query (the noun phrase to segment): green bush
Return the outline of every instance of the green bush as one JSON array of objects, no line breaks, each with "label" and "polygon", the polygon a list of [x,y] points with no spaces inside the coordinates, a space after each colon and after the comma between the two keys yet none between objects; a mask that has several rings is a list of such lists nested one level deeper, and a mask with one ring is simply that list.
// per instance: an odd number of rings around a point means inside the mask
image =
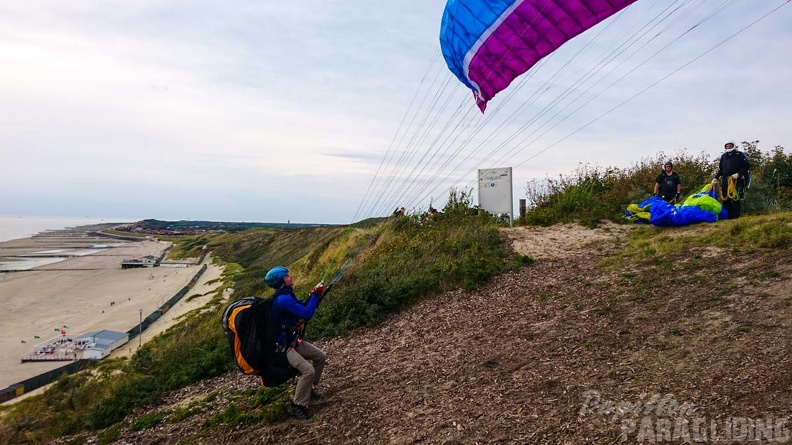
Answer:
[{"label": "green bush", "polygon": [[260,419],[235,403],[231,402],[226,407],[224,410],[208,419],[205,423],[204,427],[210,427],[230,428],[241,425],[248,425],[256,422]]},{"label": "green bush", "polygon": [[152,428],[162,422],[166,415],[166,412],[157,411],[152,412],[142,416],[133,422],[130,427],[130,431],[134,432]]},{"label": "green bush", "polygon": [[97,436],[97,441],[99,445],[107,445],[112,443],[116,441],[120,438],[120,433],[121,425],[117,424],[101,432]]},{"label": "green bush", "polygon": [[168,423],[177,423],[197,413],[201,412],[201,407],[191,405],[187,407],[178,407],[173,410],[173,414],[168,418]]},{"label": "green bush", "polygon": [[367,256],[363,264],[345,277],[323,303],[309,330],[310,336],[342,335],[355,328],[374,324],[383,320],[389,315],[408,306],[421,298],[457,288],[472,289],[484,283],[494,276],[519,265],[520,259],[514,257],[499,233],[497,221],[493,216],[471,204],[470,193],[453,191],[442,212],[429,218],[418,215],[407,216],[394,220],[387,233],[383,233],[376,249]]},{"label": "green bush", "polygon": [[164,390],[152,376],[125,374],[124,376],[107,383],[111,386],[110,394],[96,400],[88,407],[88,411],[85,416],[88,428],[95,429],[105,428],[123,419],[133,409],[151,402],[157,398]]}]

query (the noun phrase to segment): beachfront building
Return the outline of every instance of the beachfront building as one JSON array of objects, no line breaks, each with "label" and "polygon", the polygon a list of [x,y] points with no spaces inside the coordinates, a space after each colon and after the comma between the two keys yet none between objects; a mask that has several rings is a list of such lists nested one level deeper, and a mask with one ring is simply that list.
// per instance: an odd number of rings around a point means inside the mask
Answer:
[{"label": "beachfront building", "polygon": [[91,331],[80,336],[74,340],[75,349],[83,349],[82,359],[101,359],[107,356],[114,350],[124,345],[129,341],[129,333],[105,330],[99,331]]},{"label": "beachfront building", "polygon": [[122,269],[155,267],[158,261],[158,258],[152,255],[148,255],[140,258],[130,259],[124,259],[121,264]]}]

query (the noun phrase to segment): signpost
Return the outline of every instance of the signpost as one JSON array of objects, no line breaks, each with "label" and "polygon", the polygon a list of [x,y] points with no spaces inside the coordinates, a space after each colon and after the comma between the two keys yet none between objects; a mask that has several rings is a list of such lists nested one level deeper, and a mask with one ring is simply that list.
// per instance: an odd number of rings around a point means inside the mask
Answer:
[{"label": "signpost", "polygon": [[513,203],[512,170],[511,166],[506,168],[484,169],[478,169],[479,201],[479,205],[484,209],[497,216],[508,212],[511,226],[513,223]]}]

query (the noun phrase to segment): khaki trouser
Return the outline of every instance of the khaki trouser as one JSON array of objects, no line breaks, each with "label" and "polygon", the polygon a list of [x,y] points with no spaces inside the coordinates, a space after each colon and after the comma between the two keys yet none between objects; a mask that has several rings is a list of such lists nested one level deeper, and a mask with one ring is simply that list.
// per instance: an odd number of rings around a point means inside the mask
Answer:
[{"label": "khaki trouser", "polygon": [[[326,359],[326,355],[322,350],[307,342],[303,341],[295,348],[289,348],[287,351],[287,360],[292,367],[298,370],[301,375],[298,380],[293,400],[293,403],[303,406],[307,406],[310,400],[311,388],[320,381],[323,369]],[[312,360],[312,364],[307,360]]]}]

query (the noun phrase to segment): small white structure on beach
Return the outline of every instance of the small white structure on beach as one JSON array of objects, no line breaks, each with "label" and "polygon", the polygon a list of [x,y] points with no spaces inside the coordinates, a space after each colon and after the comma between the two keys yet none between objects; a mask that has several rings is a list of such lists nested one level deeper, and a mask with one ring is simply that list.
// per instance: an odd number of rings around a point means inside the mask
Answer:
[{"label": "small white structure on beach", "polygon": [[189,263],[179,263],[171,262],[165,263],[167,262],[162,262],[159,267],[166,268],[186,268],[191,266],[195,264]]},{"label": "small white structure on beach", "polygon": [[157,257],[151,255],[147,255],[140,258],[128,259],[124,259],[121,263],[122,269],[143,268],[156,267],[158,262]]},{"label": "small white structure on beach", "polygon": [[105,330],[99,331],[91,331],[80,336],[74,340],[75,346],[77,348],[83,349],[82,359],[101,359],[109,355],[115,349],[124,345],[129,341],[129,333]]}]

